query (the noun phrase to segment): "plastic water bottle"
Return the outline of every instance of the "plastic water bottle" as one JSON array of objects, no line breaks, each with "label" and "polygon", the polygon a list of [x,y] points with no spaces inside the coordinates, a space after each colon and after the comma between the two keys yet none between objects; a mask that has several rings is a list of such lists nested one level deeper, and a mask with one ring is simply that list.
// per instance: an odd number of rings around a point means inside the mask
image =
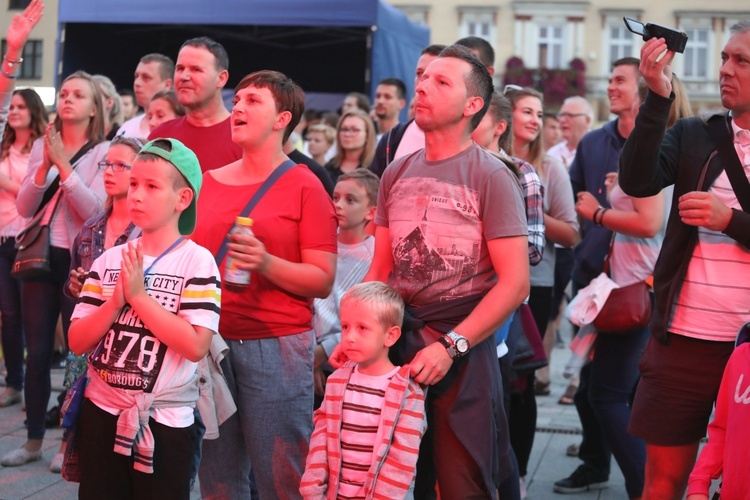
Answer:
[{"label": "plastic water bottle", "polygon": [[[237,268],[238,261],[227,255],[223,280],[225,289],[235,292],[240,293],[246,289],[250,282],[250,275],[252,273],[248,270]],[[253,223],[252,219],[244,217],[237,217],[235,224],[230,232],[230,235],[253,235],[252,227]]]}]

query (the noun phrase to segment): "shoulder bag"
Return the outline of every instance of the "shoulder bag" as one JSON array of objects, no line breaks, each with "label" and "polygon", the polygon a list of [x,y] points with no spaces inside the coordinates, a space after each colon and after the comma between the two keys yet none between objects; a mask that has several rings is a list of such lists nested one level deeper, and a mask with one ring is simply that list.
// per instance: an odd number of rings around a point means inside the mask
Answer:
[{"label": "shoulder bag", "polygon": [[[50,224],[60,203],[62,193],[59,193],[51,212],[47,214],[48,205],[58,192],[60,185],[60,179],[59,174],[51,183],[45,192],[39,207],[31,222],[16,238],[17,253],[11,271],[11,276],[20,280],[34,280],[46,278],[51,275],[50,252]],[[96,145],[88,141],[73,157],[70,162],[74,167],[80,158]]]},{"label": "shoulder bag", "polygon": [[[645,280],[637,283],[613,289],[593,322],[594,328],[601,334],[624,335],[648,325],[651,317],[651,307],[650,286]],[[615,235],[613,234],[608,255],[605,260],[604,271],[609,277],[610,274],[610,261],[614,244]]]}]

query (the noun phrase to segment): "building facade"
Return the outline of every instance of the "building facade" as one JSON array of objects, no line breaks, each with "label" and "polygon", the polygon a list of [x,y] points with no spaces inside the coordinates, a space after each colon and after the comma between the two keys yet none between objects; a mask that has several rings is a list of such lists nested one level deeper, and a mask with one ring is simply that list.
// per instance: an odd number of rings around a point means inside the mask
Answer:
[{"label": "building facade", "polygon": [[[24,48],[23,61],[16,84],[17,88],[33,87],[47,106],[53,106],[55,99],[54,82],[57,74],[54,67],[57,48],[57,24],[58,0],[44,0],[45,8],[44,16],[31,34]],[[30,0],[0,0],[0,36],[4,35],[10,23],[15,15],[20,13],[28,4]],[[5,41],[3,38],[1,50],[5,54]]]},{"label": "building facade", "polygon": [[475,35],[488,40],[496,50],[495,71],[502,76],[507,60],[513,56],[520,57],[528,68],[566,69],[574,58],[581,59],[586,64],[587,98],[600,103],[599,119],[606,119],[606,87],[612,61],[625,56],[638,57],[643,42],[641,37],[630,33],[624,25],[623,16],[684,31],[689,38],[685,53],[676,57],[673,65],[675,73],[684,81],[696,112],[707,111],[719,105],[719,80],[720,52],[729,36],[729,27],[737,21],[750,18],[750,4],[744,0],[724,0],[708,7],[702,0],[670,0],[659,2],[640,0],[624,3],[618,0],[566,1],[556,0],[387,0],[414,21],[431,27],[431,43],[449,44],[464,36]]}]

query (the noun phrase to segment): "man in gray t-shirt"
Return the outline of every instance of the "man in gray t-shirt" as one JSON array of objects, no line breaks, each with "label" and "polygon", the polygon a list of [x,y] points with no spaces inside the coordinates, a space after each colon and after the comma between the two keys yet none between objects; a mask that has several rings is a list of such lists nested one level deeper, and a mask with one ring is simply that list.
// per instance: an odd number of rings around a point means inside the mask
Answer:
[{"label": "man in gray t-shirt", "polygon": [[375,258],[365,280],[387,281],[403,295],[409,314],[424,323],[407,322],[401,340],[391,351],[401,364],[410,363],[410,374],[417,382],[431,386],[425,398],[430,429],[422,442],[415,486],[416,498],[435,498],[436,477],[441,498],[497,498],[497,486],[511,474],[506,418],[502,409],[502,394],[493,333],[523,301],[529,291],[528,242],[523,198],[516,177],[499,161],[474,144],[469,136],[487,110],[493,82],[484,65],[466,47],[450,46],[428,66],[416,89],[415,120],[425,134],[425,149],[394,161],[383,174],[376,218]]}]

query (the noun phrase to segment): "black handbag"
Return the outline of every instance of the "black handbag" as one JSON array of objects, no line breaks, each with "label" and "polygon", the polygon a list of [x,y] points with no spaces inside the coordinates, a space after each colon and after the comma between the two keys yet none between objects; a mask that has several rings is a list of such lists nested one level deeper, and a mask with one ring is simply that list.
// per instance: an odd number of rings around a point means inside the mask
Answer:
[{"label": "black handbag", "polygon": [[[46,223],[42,222],[48,204],[59,189],[60,179],[59,174],[51,183],[45,192],[33,220],[16,238],[17,253],[11,271],[11,276],[19,280],[37,280],[51,276],[50,251],[50,230],[49,225],[59,205],[62,195],[58,196],[52,211],[47,219]],[[70,162],[75,170],[77,161],[97,144],[88,142],[71,158]]]},{"label": "black handbag", "polygon": [[[36,280],[51,276],[50,251],[50,233],[49,222],[42,223],[43,216],[37,219],[20,234],[16,238],[17,253],[11,271],[11,276],[20,280]],[[59,197],[49,218],[51,220],[61,199]]]}]

